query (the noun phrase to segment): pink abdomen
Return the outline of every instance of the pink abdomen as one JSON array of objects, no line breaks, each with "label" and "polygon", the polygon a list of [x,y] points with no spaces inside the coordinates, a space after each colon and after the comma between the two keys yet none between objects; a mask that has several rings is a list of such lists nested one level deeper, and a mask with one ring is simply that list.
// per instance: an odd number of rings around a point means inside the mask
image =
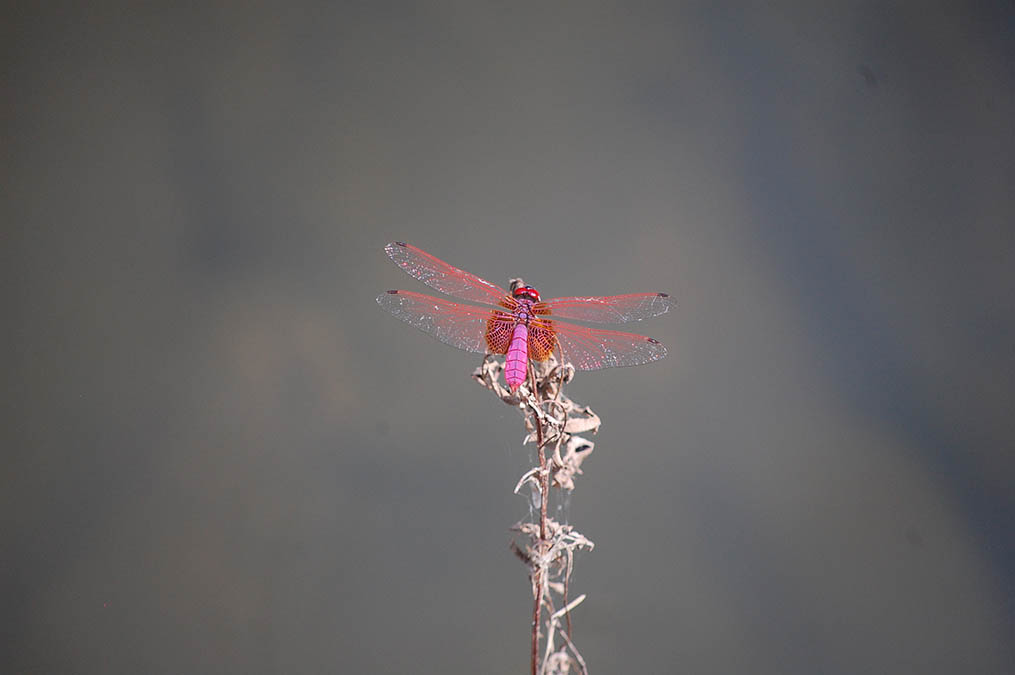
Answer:
[{"label": "pink abdomen", "polygon": [[505,365],[505,381],[513,392],[525,380],[527,365],[527,343],[528,335],[527,326],[523,323],[517,323],[513,331],[507,354]]}]

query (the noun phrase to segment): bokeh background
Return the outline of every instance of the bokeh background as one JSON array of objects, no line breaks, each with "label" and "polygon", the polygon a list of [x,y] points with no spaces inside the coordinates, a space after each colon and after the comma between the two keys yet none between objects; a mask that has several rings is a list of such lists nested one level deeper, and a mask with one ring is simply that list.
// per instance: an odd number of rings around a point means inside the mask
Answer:
[{"label": "bokeh background", "polygon": [[581,374],[569,392],[601,413],[605,424],[571,505],[571,521],[598,545],[578,560],[573,590],[590,596],[574,616],[576,641],[595,673],[998,673],[1015,671],[1015,124],[1015,7],[1009,2],[907,3],[877,1],[752,7],[706,3],[13,3],[1,26],[4,349],[0,670],[7,673],[519,673],[527,670],[530,593],[523,566],[508,552],[509,528],[526,510],[511,490],[525,465],[521,417],[468,379],[479,358],[444,346],[379,310],[373,298],[387,288],[425,289],[386,260],[383,244],[404,239],[498,284],[519,274],[548,296],[667,290],[679,300],[678,311],[636,327],[669,345],[669,358],[646,367]]}]

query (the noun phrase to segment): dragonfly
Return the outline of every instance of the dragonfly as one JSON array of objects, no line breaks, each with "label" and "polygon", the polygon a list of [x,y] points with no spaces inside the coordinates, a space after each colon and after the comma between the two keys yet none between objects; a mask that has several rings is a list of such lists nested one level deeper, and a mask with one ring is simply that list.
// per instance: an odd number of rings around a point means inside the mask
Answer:
[{"label": "dragonfly", "polygon": [[390,290],[377,297],[378,304],[398,318],[445,343],[468,352],[505,355],[505,380],[513,393],[524,382],[529,361],[544,362],[557,350],[562,361],[570,361],[576,369],[589,371],[612,367],[639,365],[662,359],[668,352],[662,343],[651,337],[569,323],[559,319],[611,324],[637,321],[667,313],[676,303],[667,293],[641,293],[611,296],[564,297],[543,301],[535,287],[519,285],[510,292],[475,275],[455,267],[416,247],[403,242],[391,242],[383,249],[394,263],[415,279],[444,294],[484,306],[458,303],[412,291]]}]

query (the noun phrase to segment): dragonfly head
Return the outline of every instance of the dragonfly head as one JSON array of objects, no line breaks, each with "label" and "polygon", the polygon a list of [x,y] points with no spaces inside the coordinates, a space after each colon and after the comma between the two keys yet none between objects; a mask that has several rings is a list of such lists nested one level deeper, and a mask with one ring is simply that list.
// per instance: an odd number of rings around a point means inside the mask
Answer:
[{"label": "dragonfly head", "polygon": [[534,288],[530,286],[519,286],[513,290],[513,297],[517,299],[528,299],[534,302],[540,302],[540,296],[538,291]]}]

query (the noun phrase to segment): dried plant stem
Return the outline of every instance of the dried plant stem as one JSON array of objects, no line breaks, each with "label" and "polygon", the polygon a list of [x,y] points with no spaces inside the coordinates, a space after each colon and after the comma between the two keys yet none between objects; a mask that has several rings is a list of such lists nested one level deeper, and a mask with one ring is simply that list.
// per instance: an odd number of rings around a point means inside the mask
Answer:
[{"label": "dried plant stem", "polygon": [[[533,675],[536,675],[539,671],[539,665],[538,654],[539,652],[540,622],[541,605],[547,601],[547,595],[546,580],[547,572],[545,568],[538,568],[530,572],[533,578],[534,594],[536,600],[533,615],[532,648],[532,653],[531,668]],[[547,656],[552,646],[548,641],[547,646]]]},{"label": "dried plant stem", "polygon": [[[549,539],[547,516],[549,497],[549,481],[550,473],[546,458],[544,444],[543,424],[533,415],[533,420],[537,433],[537,449],[539,465],[540,485],[540,540],[538,544],[540,553],[545,553],[544,549]],[[545,585],[546,577],[545,570],[540,569],[534,571],[533,585],[535,586],[531,644],[531,667],[532,675],[538,675],[539,630],[542,601],[545,594]],[[538,391],[533,368],[529,363],[529,379],[533,389]]]},{"label": "dried plant stem", "polygon": [[[569,526],[550,517],[548,509],[552,489],[573,491],[575,477],[581,474],[581,462],[590,455],[595,444],[574,434],[597,431],[601,420],[588,408],[574,403],[563,394],[563,385],[573,377],[574,369],[568,364],[559,365],[555,358],[529,366],[527,382],[514,393],[501,384],[502,362],[489,355],[473,374],[474,379],[508,404],[518,408],[523,412],[528,435],[525,442],[535,442],[537,463],[523,475],[514,489],[517,494],[527,483],[539,503],[538,522],[520,522],[512,528],[526,537],[525,546],[512,540],[511,549],[528,567],[533,596],[531,652],[531,671],[533,675],[554,675],[572,672],[573,668],[587,675],[587,667],[573,640],[571,610],[584,600],[584,594],[571,603],[568,598],[575,551],[582,548],[591,550],[595,544]],[[539,651],[544,604],[547,608],[544,657],[540,660]],[[560,597],[561,609],[555,609],[555,595]],[[558,634],[564,643],[558,647],[555,643]]]}]

